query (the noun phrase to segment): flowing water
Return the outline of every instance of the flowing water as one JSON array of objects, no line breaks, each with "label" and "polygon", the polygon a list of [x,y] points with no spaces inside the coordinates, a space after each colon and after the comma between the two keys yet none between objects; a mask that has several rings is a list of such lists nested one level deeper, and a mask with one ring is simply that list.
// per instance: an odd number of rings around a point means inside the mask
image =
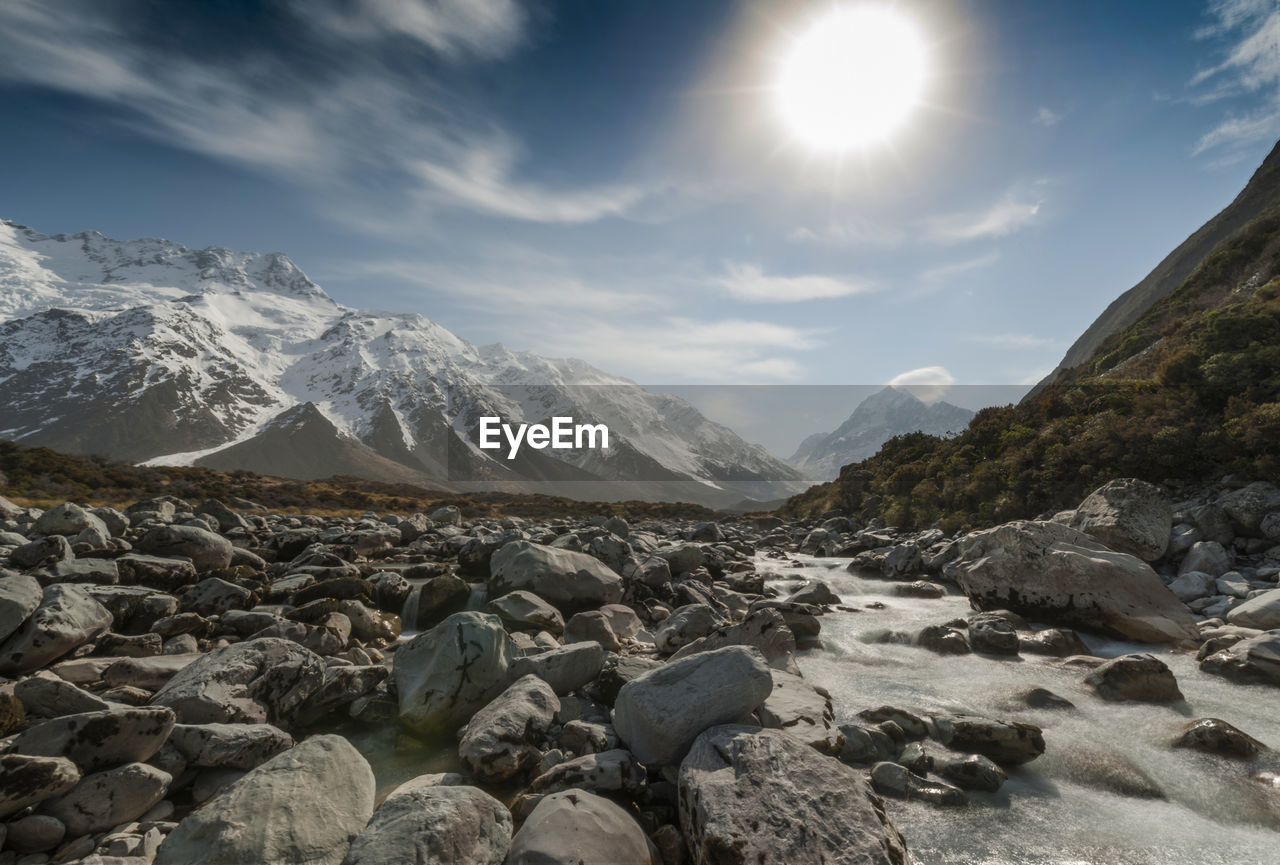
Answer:
[{"label": "flowing water", "polygon": [[[828,583],[855,612],[832,612],[822,618],[823,650],[802,653],[799,664],[808,680],[830,690],[839,722],[848,721],[862,709],[891,705],[919,713],[958,712],[1033,723],[1043,728],[1047,752],[1035,762],[1009,770],[1009,781],[997,794],[971,794],[968,808],[943,808],[915,802],[889,801],[890,813],[920,863],[990,863],[994,865],[1277,865],[1280,861],[1280,794],[1249,775],[1276,765],[1246,763],[1168,746],[1179,730],[1191,718],[1219,717],[1272,747],[1280,748],[1280,691],[1262,686],[1243,686],[1200,673],[1193,655],[1083,636],[1094,654],[1106,657],[1137,651],[1157,653],[1174,672],[1187,701],[1182,707],[1103,702],[1082,686],[1085,671],[1031,655],[1021,659],[939,655],[910,645],[873,642],[887,630],[910,632],[970,613],[966,598],[954,594],[935,601],[893,597],[893,583],[856,577],[845,569],[849,560],[794,557],[799,566],[761,557],[757,565],[779,582],[818,578]],[[1075,711],[1030,709],[1013,701],[1013,695],[1032,686],[1044,687],[1076,704]],[[1156,786],[1166,798],[1140,798],[1110,792]],[[885,609],[865,609],[872,602],[883,602]]]}]

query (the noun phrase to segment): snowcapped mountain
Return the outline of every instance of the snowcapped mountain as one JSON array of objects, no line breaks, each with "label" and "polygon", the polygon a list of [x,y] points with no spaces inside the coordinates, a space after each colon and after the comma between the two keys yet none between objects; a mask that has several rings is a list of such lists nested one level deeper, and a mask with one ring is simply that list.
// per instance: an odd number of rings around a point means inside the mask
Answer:
[{"label": "snowcapped mountain", "polygon": [[864,460],[874,455],[886,441],[898,435],[918,431],[941,436],[957,434],[965,429],[974,415],[972,411],[941,401],[926,403],[907,391],[894,387],[886,387],[862,401],[846,421],[832,433],[817,433],[806,438],[788,462],[822,481],[838,478],[841,466]]},{"label": "snowcapped mountain", "polygon": [[[95,232],[47,236],[9,221],[0,221],[0,438],[154,464],[190,464],[304,478],[345,474],[458,489],[521,489],[593,499],[676,498],[717,505],[744,498],[773,498],[804,486],[804,474],[705,417],[683,399],[657,394],[577,360],[547,358],[497,345],[476,347],[420,315],[350,309],[336,303],[284,255],[240,253],[220,248],[194,250],[163,240],[114,241]],[[557,415],[610,427],[608,450],[520,450],[516,458],[478,447],[479,418],[496,415],[509,423],[541,423]]]}]

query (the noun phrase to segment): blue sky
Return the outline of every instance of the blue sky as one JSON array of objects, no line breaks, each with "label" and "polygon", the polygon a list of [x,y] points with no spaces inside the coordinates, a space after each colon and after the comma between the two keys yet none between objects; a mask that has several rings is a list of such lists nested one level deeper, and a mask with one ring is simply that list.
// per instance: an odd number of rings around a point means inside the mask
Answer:
[{"label": "blue sky", "polygon": [[0,6],[0,214],[49,233],[95,228],[113,237],[163,236],[186,244],[286,252],[342,303],[423,313],[471,341],[578,357],[646,384],[878,384],[920,369],[964,385],[1013,384],[1037,380],[1102,309],[1236,194],[1280,134],[1280,0],[981,0],[884,2],[912,21],[927,45],[929,69],[922,103],[885,144],[837,157],[808,149],[780,124],[770,90],[790,40],[831,8],[865,3],[704,0],[290,0],[180,4],[118,0],[9,0]]}]

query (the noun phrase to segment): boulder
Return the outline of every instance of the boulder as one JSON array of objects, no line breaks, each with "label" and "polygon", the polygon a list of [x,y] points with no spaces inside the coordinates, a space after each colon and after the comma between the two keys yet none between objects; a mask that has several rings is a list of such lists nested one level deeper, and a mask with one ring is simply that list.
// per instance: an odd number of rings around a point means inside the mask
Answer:
[{"label": "boulder", "polygon": [[950,566],[974,607],[987,610],[1007,608],[1027,617],[1099,631],[1116,636],[1148,642],[1179,642],[1196,638],[1195,620],[1149,565],[1134,556],[1109,550],[1093,538],[1068,526],[1046,521],[1017,521],[972,534],[960,542],[959,560]]},{"label": "boulder", "polygon": [[1006,722],[970,716],[935,717],[935,728],[938,740],[951,749],[959,752],[980,754],[1003,766],[1019,765],[1032,761],[1045,752],[1045,742],[1041,729],[1034,725],[1018,722]]},{"label": "boulder", "polygon": [[1270,631],[1254,636],[1245,638],[1226,648],[1208,655],[1199,664],[1203,671],[1244,683],[1270,684],[1280,686],[1280,631]]},{"label": "boulder", "polygon": [[526,675],[513,683],[496,698],[477,712],[462,730],[458,751],[463,764],[482,782],[492,784],[504,781],[523,771],[542,755],[532,744],[546,732],[561,704],[549,684],[534,675]]},{"label": "boulder", "polygon": [[61,535],[67,537],[73,537],[90,528],[110,538],[110,533],[103,521],[88,510],[70,502],[45,510],[35,522],[33,528],[36,533],[43,535]]},{"label": "boulder", "polygon": [[1184,726],[1178,737],[1171,745],[1175,748],[1186,748],[1235,759],[1250,759],[1268,750],[1265,745],[1227,722],[1214,718],[1204,718],[1190,722]]},{"label": "boulder", "polygon": [[31,805],[62,794],[74,788],[81,781],[81,773],[72,761],[65,758],[33,756],[17,754],[0,754],[0,818],[5,818]]},{"label": "boulder", "polygon": [[568,790],[547,795],[540,800],[512,840],[505,865],[660,865],[644,833],[632,817],[611,801],[582,790]]},{"label": "boulder", "polygon": [[84,771],[91,772],[131,762],[144,762],[152,757],[164,744],[174,725],[175,717],[171,709],[159,707],[129,707],[71,715],[37,724],[16,737],[12,745],[14,752],[35,756],[64,757],[71,760]]},{"label": "boulder", "polygon": [[567,613],[619,602],[623,595],[623,578],[599,560],[587,554],[549,547],[522,540],[507,543],[493,555],[490,565],[489,590],[495,596],[519,589],[527,589]]},{"label": "boulder", "polygon": [[193,526],[164,525],[151,528],[138,542],[137,547],[141,552],[164,557],[179,557],[189,559],[198,572],[203,572],[230,567],[234,547],[228,539],[207,530]]},{"label": "boulder", "polygon": [[471,586],[455,574],[444,574],[429,579],[424,583],[413,588],[405,607],[404,627],[422,630],[433,627],[452,614],[463,611],[467,605],[471,594]]},{"label": "boulder", "polygon": [[153,865],[240,865],[251,862],[278,865],[340,865],[351,843],[365,828],[374,810],[375,778],[365,758],[344,738],[334,735],[318,735],[275,757],[248,773],[178,824],[160,846]]},{"label": "boulder", "polygon": [[594,642],[600,645],[607,651],[616,652],[620,650],[622,645],[618,635],[613,631],[609,617],[599,610],[590,610],[574,614],[567,622],[564,633],[566,643],[571,644],[579,642]]},{"label": "boulder", "polygon": [[40,810],[61,821],[72,837],[99,832],[137,819],[163,799],[173,779],[167,772],[147,764],[135,762],[85,776],[77,786],[62,796],[42,803]]},{"label": "boulder", "polygon": [[532,674],[548,683],[557,696],[564,696],[591,682],[599,676],[604,665],[604,651],[597,642],[580,642],[560,648],[511,660],[507,675],[511,681]]},{"label": "boulder", "polygon": [[513,823],[510,813],[502,803],[475,787],[432,785],[397,792],[386,800],[349,848],[341,865],[384,865],[395,862],[430,863],[434,865],[502,865],[511,843]]},{"label": "boulder", "polygon": [[1093,537],[1110,549],[1135,556],[1146,561],[1155,561],[1163,556],[1169,543],[1172,525],[1172,507],[1163,492],[1153,484],[1133,478],[1110,480],[1086,498],[1075,511],[1071,526]]},{"label": "boulder", "polygon": [[203,616],[211,616],[233,610],[245,610],[252,606],[254,596],[251,590],[219,578],[210,577],[198,582],[181,596],[181,609],[185,612],[193,612]]},{"label": "boulder", "polygon": [[293,642],[279,639],[259,639],[230,645],[204,655],[175,674],[153,697],[152,704],[172,707],[181,722],[189,724],[229,723],[266,723],[285,725],[295,709],[323,685],[325,664],[318,655]]},{"label": "boulder", "polygon": [[674,611],[660,624],[655,633],[655,642],[660,652],[672,653],[699,638],[706,636],[716,629],[729,624],[725,616],[708,604],[701,603],[683,605]]},{"label": "boulder", "polygon": [[18,681],[14,687],[14,694],[22,703],[28,716],[38,718],[53,718],[82,713],[100,711],[112,708],[112,704],[106,700],[50,673],[41,673]]},{"label": "boulder", "polygon": [[722,865],[791,865],[802,862],[835,865],[902,865],[909,862],[905,841],[885,813],[882,802],[871,791],[864,775],[780,732],[740,726],[719,726],[706,731],[698,738],[680,768],[678,806],[681,826],[694,862]]},{"label": "boulder", "polygon": [[830,694],[812,685],[800,676],[772,669],[773,691],[757,711],[763,727],[783,730],[804,743],[827,753],[839,753],[842,738],[834,724],[834,714]]},{"label": "boulder", "polygon": [[1266,631],[1280,628],[1280,588],[1262,592],[1230,610],[1226,617],[1230,624]]},{"label": "boulder", "polygon": [[968,802],[968,798],[960,788],[935,780],[929,779],[899,763],[884,761],[873,766],[869,775],[873,789],[878,793],[896,798],[909,799],[918,799],[940,806],[965,806]]},{"label": "boulder", "polygon": [[41,602],[28,618],[0,647],[0,674],[9,675],[31,672],[47,665],[107,631],[112,623],[111,613],[82,587],[72,584],[50,585],[43,590]]},{"label": "boulder", "polygon": [[450,735],[506,688],[508,667],[516,649],[497,616],[475,612],[454,613],[430,630],[419,634],[396,651],[393,673],[399,700],[399,719],[404,726],[422,736]]},{"label": "boulder", "polygon": [[1017,655],[1019,650],[1019,637],[1013,625],[1004,617],[991,613],[980,613],[970,617],[968,621],[968,635],[970,646],[974,652],[997,655]]},{"label": "boulder", "polygon": [[14,575],[0,575],[0,644],[13,635],[40,605],[43,595],[42,587],[33,576],[13,574]]},{"label": "boulder", "polygon": [[613,749],[591,753],[559,763],[533,780],[530,789],[536,793],[548,793],[571,789],[582,789],[597,793],[614,794],[635,794],[646,785],[646,773],[630,752],[623,749]]},{"label": "boulder", "polygon": [[1179,565],[1179,577],[1194,572],[1204,573],[1216,579],[1232,569],[1232,556],[1218,541],[1207,540],[1194,543]]},{"label": "boulder", "polygon": [[563,632],[565,625],[564,617],[556,608],[532,593],[524,590],[517,590],[490,601],[487,607],[488,612],[495,614],[514,630],[528,630],[532,632],[545,630],[553,634],[559,634]]},{"label": "boulder", "polygon": [[189,766],[204,768],[226,768],[246,770],[252,769],[294,746],[294,740],[289,734],[269,724],[178,724],[173,727],[168,741],[182,756]]},{"label": "boulder", "polygon": [[1187,571],[1178,577],[1169,584],[1169,589],[1180,600],[1186,603],[1214,594],[1216,587],[1216,580],[1212,575],[1197,571]]},{"label": "boulder", "polygon": [[795,662],[796,640],[782,613],[773,608],[760,608],[749,613],[740,623],[717,628],[706,635],[683,646],[670,657],[674,661],[701,652],[709,651],[733,645],[751,646],[759,650],[772,668],[798,674],[799,670]]},{"label": "boulder", "polygon": [[1216,502],[1233,522],[1238,531],[1249,536],[1257,536],[1262,522],[1267,515],[1280,509],[1280,488],[1269,482],[1259,481],[1221,495]]},{"label": "boulder", "polygon": [[938,772],[964,789],[990,793],[997,792],[1007,779],[1007,773],[991,759],[978,754],[973,754],[962,757],[952,758],[941,763],[938,767]]},{"label": "boulder", "polygon": [[113,687],[137,687],[152,691],[156,691],[164,687],[178,673],[205,656],[195,652],[189,652],[139,658],[121,658],[112,662],[101,674],[102,680]]},{"label": "boulder", "polygon": [[620,690],[615,704],[614,725],[618,735],[643,764],[672,764],[681,759],[697,736],[710,727],[744,718],[760,706],[773,692],[773,677],[759,650],[750,647],[730,646],[665,664],[626,683]]},{"label": "boulder", "polygon": [[1183,697],[1172,671],[1161,661],[1152,654],[1130,654],[1111,659],[1098,667],[1086,676],[1085,681],[1102,699],[1113,701],[1132,701],[1161,703],[1181,701]]}]

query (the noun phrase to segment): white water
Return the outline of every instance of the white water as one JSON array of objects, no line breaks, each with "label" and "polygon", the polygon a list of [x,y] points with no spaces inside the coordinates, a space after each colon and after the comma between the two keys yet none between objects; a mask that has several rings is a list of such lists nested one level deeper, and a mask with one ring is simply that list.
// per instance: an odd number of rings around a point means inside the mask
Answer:
[{"label": "white water", "polygon": [[[1199,672],[1194,656],[1085,637],[1094,653],[1107,657],[1142,650],[1160,655],[1174,672],[1188,703],[1181,711],[1163,706],[1105,703],[1088,692],[1081,683],[1085,670],[1059,667],[1039,655],[1006,660],[975,656],[942,656],[910,645],[866,642],[885,630],[912,632],[971,612],[964,596],[950,595],[936,601],[892,597],[893,583],[859,578],[844,570],[850,560],[797,558],[803,568],[761,558],[757,566],[783,580],[822,578],[853,608],[880,601],[887,609],[834,612],[822,617],[823,650],[803,653],[798,663],[808,680],[831,691],[839,721],[851,719],[858,711],[888,704],[919,713],[960,712],[1037,724],[1044,730],[1046,754],[1030,764],[1010,770],[1010,780],[998,794],[971,794],[968,808],[945,808],[888,799],[890,814],[919,862],[976,865],[1275,865],[1280,860],[1280,791],[1271,790],[1271,810],[1261,783],[1249,779],[1245,763],[1168,747],[1179,728],[1192,718],[1218,717],[1273,747],[1280,747],[1280,690],[1258,686],[1242,686]],[[1079,781],[1090,768],[1110,761],[1104,756],[1081,758],[1089,752],[1118,755],[1164,790],[1168,801],[1127,797]],[[1072,701],[1077,711],[1030,710],[1013,702],[1012,694],[1038,684]]]}]

